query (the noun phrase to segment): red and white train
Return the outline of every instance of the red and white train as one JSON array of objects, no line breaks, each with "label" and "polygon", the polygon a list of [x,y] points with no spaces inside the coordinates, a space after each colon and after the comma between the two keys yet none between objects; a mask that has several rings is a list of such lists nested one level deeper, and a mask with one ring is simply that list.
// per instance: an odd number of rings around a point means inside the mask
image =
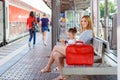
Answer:
[{"label": "red and white train", "polygon": [[44,13],[45,12],[42,12],[25,3],[19,0],[0,0],[0,46],[6,45],[5,44],[15,40],[24,36],[28,34],[27,28],[26,25],[26,19],[28,18],[29,14],[30,11],[34,11],[38,14],[40,15]]}]

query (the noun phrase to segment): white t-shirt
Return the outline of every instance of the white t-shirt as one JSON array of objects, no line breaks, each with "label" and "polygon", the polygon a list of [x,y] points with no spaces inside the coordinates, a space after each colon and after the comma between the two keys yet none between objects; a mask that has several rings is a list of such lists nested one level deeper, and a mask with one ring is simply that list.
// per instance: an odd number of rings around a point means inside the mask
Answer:
[{"label": "white t-shirt", "polygon": [[70,45],[71,44],[75,44],[76,40],[77,39],[71,39],[67,40],[66,46]]}]

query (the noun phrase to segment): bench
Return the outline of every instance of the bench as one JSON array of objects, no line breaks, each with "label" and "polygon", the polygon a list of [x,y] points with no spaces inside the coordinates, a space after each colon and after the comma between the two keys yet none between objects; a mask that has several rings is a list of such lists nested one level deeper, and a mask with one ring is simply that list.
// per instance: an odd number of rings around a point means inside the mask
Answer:
[{"label": "bench", "polygon": [[[63,76],[64,75],[69,76],[70,79],[70,76],[75,75],[116,75],[117,73],[117,67],[113,67],[109,64],[106,64],[104,61],[104,57],[106,49],[107,50],[109,50],[109,46],[108,42],[100,38],[94,38],[93,41],[94,52],[95,54],[94,60],[94,64],[92,66],[88,66],[82,65],[84,66],[72,65],[67,65],[66,63],[62,71]],[[96,58],[95,57],[100,57],[102,61],[98,63],[96,62],[95,61]]]}]

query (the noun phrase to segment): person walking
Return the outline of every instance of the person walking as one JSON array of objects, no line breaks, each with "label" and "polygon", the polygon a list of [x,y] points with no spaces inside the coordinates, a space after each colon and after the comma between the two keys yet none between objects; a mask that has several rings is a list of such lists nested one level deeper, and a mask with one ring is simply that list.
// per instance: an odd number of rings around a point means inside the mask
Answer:
[{"label": "person walking", "polygon": [[36,32],[35,27],[37,24],[37,20],[33,11],[31,11],[28,18],[27,19],[27,26],[29,33],[30,37],[29,38],[28,46],[31,47],[31,41],[33,37],[33,48],[35,46],[36,40]]},{"label": "person walking", "polygon": [[48,28],[49,23],[49,19],[47,18],[46,14],[43,14],[43,18],[41,20],[41,26],[42,36],[43,44],[46,46],[47,45],[46,40],[47,36],[46,38],[47,32],[48,30],[49,32],[49,26]]}]

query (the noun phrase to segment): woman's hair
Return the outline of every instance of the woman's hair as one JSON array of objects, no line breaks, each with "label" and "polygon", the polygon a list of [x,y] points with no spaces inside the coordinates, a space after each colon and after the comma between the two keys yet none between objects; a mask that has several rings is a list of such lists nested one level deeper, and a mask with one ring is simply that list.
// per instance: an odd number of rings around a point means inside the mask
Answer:
[{"label": "woman's hair", "polygon": [[34,17],[34,12],[32,10],[29,15],[30,17]]},{"label": "woman's hair", "polygon": [[[94,37],[94,34],[93,23],[90,17],[91,16],[86,15],[82,17],[81,20],[84,18],[87,20],[88,24],[86,28],[88,30],[92,30],[93,34]],[[82,33],[84,31],[83,27],[81,23],[81,21],[80,21]]]},{"label": "woman's hair", "polygon": [[77,28],[75,27],[73,28],[69,28],[68,32],[73,33],[71,34],[76,34],[77,32]]}]

